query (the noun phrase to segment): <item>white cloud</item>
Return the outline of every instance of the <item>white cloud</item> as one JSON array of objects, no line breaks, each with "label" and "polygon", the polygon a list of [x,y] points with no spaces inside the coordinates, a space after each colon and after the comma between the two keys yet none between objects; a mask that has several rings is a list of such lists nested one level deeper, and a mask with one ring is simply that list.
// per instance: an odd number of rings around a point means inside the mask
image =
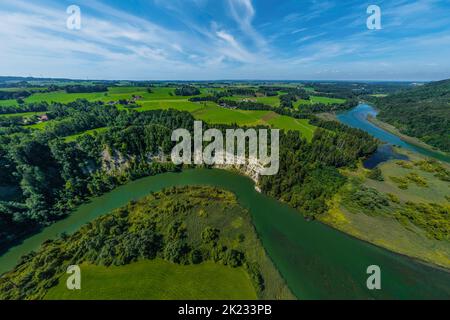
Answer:
[{"label": "white cloud", "polygon": [[253,19],[256,13],[251,0],[228,0],[231,15],[238,24],[242,31],[253,41],[261,48],[264,48],[267,44],[265,40],[254,28],[252,24]]},{"label": "white cloud", "polygon": [[[432,71],[443,75],[448,65],[449,41],[448,32],[428,32],[418,36],[390,37],[380,33],[375,34],[366,30],[352,34],[335,35],[329,31],[347,21],[356,21],[354,12],[319,26],[325,31],[314,28],[310,25],[297,25],[274,19],[263,33],[273,29],[280,33],[280,42],[285,41],[292,45],[297,37],[297,48],[274,47],[277,41],[269,42],[254,29],[253,24],[259,17],[252,0],[224,0],[225,7],[229,8],[228,16],[220,17],[214,16],[215,21],[196,19],[184,13],[181,6],[174,6],[175,2],[163,1],[166,5],[178,23],[178,29],[168,24],[163,26],[142,17],[119,10],[95,0],[80,0],[79,4],[82,8],[82,29],[78,31],[68,30],[65,26],[67,15],[63,6],[48,6],[31,4],[22,0],[0,4],[0,37],[2,41],[0,53],[0,69],[2,74],[68,77],[77,78],[144,79],[205,79],[244,78],[289,79],[312,78],[319,70],[325,78],[324,70],[328,70],[333,78],[356,76],[371,72],[381,77],[384,72],[412,75],[411,65],[424,70],[431,57],[435,66]],[[397,11],[408,13],[408,17],[420,18],[420,8],[425,8],[425,4],[408,6],[409,1],[397,1],[393,7],[391,14]],[[305,18],[312,19],[319,13],[332,7],[332,2],[323,3],[316,2],[315,10],[289,16],[288,21]],[[209,4],[204,0],[190,0],[196,8],[205,9]],[[433,11],[439,17],[429,23],[442,24],[442,18]],[[173,0],[181,3],[189,0]],[[265,21],[258,21],[259,26]]]}]

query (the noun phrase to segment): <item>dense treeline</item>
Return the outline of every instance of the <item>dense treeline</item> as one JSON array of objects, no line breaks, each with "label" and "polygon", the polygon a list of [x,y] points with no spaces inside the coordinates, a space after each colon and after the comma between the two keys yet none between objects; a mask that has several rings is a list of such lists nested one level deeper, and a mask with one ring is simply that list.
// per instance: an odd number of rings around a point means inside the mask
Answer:
[{"label": "dense treeline", "polygon": [[[101,104],[79,100],[66,106],[58,104],[53,105],[49,113],[58,123],[35,135],[15,134],[0,136],[0,159],[1,171],[5,173],[0,176],[0,187],[9,190],[15,190],[14,201],[9,201],[1,194],[0,227],[1,248],[22,234],[49,223],[67,213],[87,197],[109,191],[118,185],[139,177],[176,169],[172,163],[161,163],[151,161],[150,157],[160,153],[168,153],[174,144],[170,141],[170,134],[174,129],[182,127],[192,129],[193,118],[190,114],[172,110],[143,112],[143,113],[120,111]],[[65,143],[60,137],[70,134],[79,129],[95,128],[100,126],[112,126],[105,134],[92,136],[88,135],[80,137],[78,143]],[[120,158],[127,163],[126,170],[113,164]],[[109,153],[111,160],[103,152]],[[106,173],[104,166],[108,167]]]},{"label": "dense treeline", "polygon": [[[45,129],[29,134],[28,130],[18,126],[22,121],[15,118],[6,118],[9,122],[0,138],[0,188],[14,191],[10,195],[0,194],[0,247],[5,247],[24,234],[60,218],[88,197],[106,192],[123,183],[144,176],[179,169],[170,162],[164,162],[174,144],[170,139],[173,129],[184,128],[192,132],[194,118],[188,113],[173,110],[138,112],[132,110],[120,111],[115,107],[99,102],[89,102],[85,100],[78,100],[67,105],[55,103],[49,105],[46,113],[50,120]],[[294,117],[312,119],[316,125],[326,130],[317,130],[312,143],[308,143],[296,133],[282,135],[282,171],[275,177],[262,181],[264,191],[284,200],[301,209],[311,216],[323,212],[326,207],[326,202],[343,180],[334,167],[353,165],[360,157],[364,157],[374,151],[376,143],[370,136],[355,129],[351,129],[337,123],[321,121],[312,116],[292,109],[272,107],[250,102],[236,104],[241,108],[263,108]],[[66,143],[63,137],[96,128],[107,128],[104,132],[80,136],[76,142]]]},{"label": "dense treeline", "polygon": [[[294,94],[291,93],[282,95],[279,97],[280,101],[280,106],[284,108],[291,108],[295,107],[293,105],[297,100],[297,96]],[[308,98],[309,100],[309,97]]]},{"label": "dense treeline", "polygon": [[380,110],[379,119],[393,125],[403,133],[410,136],[416,137],[427,143],[444,151],[450,152],[450,109],[449,105],[450,95],[450,80],[445,80],[431,83],[384,97],[373,97],[367,98]]},{"label": "dense treeline", "polygon": [[308,83],[304,85],[314,88],[314,95],[322,96],[327,97],[333,98],[348,99],[354,99],[358,93],[361,87],[351,83],[340,82],[338,83]]},{"label": "dense treeline", "polygon": [[3,114],[25,113],[28,112],[38,112],[47,111],[49,108],[49,104],[46,102],[37,102],[39,103],[34,103],[22,104],[16,107],[4,106],[0,106],[0,115]]},{"label": "dense treeline", "polygon": [[23,117],[21,116],[15,116],[1,117],[0,115],[0,126],[2,129],[7,128],[11,128],[16,127],[23,124]]},{"label": "dense treeline", "polygon": [[209,101],[217,103],[219,103],[219,102],[222,98],[231,96],[231,94],[227,91],[215,91],[214,93],[209,95],[198,97],[193,97],[188,100],[191,102],[204,102]]},{"label": "dense treeline", "polygon": [[346,127],[336,122],[327,122],[318,120],[318,124],[325,129],[316,130],[312,142],[308,143],[295,132],[282,133],[280,144],[280,170],[278,174],[273,176],[266,176],[261,178],[261,189],[266,193],[288,203],[299,210],[306,216],[312,218],[328,210],[327,202],[339,189],[346,181],[345,177],[340,174],[337,168],[347,166],[354,166],[360,158],[369,156],[377,149],[377,142],[366,133],[359,130]]},{"label": "dense treeline", "polygon": [[230,88],[226,90],[229,95],[254,96],[256,96],[255,90],[254,90],[250,88]]},{"label": "dense treeline", "polygon": [[356,107],[359,103],[357,99],[348,99],[343,103],[335,104],[337,103],[327,104],[319,103],[309,104],[305,104],[301,106],[301,110],[306,113],[321,113],[330,112],[334,113],[352,109],[352,108]]},{"label": "dense treeline", "polygon": [[175,95],[180,96],[193,96],[198,95],[201,93],[199,89],[196,87],[188,85],[184,85],[184,86],[176,88],[175,91]]},{"label": "dense treeline", "polygon": [[317,122],[317,118],[313,115],[314,113],[331,112],[337,112],[347,110],[352,108],[358,105],[358,102],[355,100],[349,100],[342,104],[330,104],[326,105],[324,104],[302,105],[300,110],[290,107],[275,107],[258,102],[248,101],[239,101],[229,100],[224,98],[214,101],[225,107],[232,108],[237,108],[243,110],[267,110],[272,111],[281,115],[284,115],[300,119],[311,119]]},{"label": "dense treeline", "polygon": [[107,92],[108,90],[108,86],[99,84],[97,85],[91,85],[87,86],[83,85],[68,85],[64,87],[64,90],[68,93],[86,93],[103,92]]},{"label": "dense treeline", "polygon": [[30,91],[26,91],[23,90],[19,91],[0,91],[0,100],[20,99],[23,99],[28,97],[31,96],[32,93]]},{"label": "dense treeline", "polygon": [[302,88],[296,87],[294,88],[285,88],[283,91],[287,92],[290,95],[292,95],[296,97],[297,99],[310,100],[310,96],[308,92]]},{"label": "dense treeline", "polygon": [[260,86],[257,91],[257,92],[262,94],[266,96],[277,96],[279,91],[281,91],[285,88],[282,87],[266,86]]}]

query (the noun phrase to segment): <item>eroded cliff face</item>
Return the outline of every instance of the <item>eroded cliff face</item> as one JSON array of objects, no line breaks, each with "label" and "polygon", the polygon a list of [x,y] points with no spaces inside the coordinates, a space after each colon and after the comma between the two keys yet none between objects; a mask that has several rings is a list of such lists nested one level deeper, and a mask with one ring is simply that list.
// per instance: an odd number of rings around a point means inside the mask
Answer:
[{"label": "eroded cliff face", "polygon": [[[137,161],[137,157],[133,156],[125,155],[120,152],[116,150],[112,150],[107,148],[101,152],[101,169],[105,172],[110,174],[113,173],[122,172],[130,168],[133,162]],[[147,163],[151,163],[155,162],[166,163],[169,161],[164,153],[160,152],[156,153],[150,153],[150,152],[145,155],[144,160]]]},{"label": "eroded cliff face", "polygon": [[214,168],[224,169],[226,170],[237,171],[253,180],[255,183],[255,188],[259,193],[262,190],[258,187],[261,173],[265,168],[259,163],[258,159],[254,158],[248,158],[250,159],[242,158],[243,159],[237,158],[236,163],[240,163],[241,162],[245,164],[219,164],[214,165]]},{"label": "eroded cliff face", "polygon": [[130,167],[130,163],[135,157],[124,156],[119,152],[114,150],[106,149],[101,153],[102,162],[101,166],[102,170],[108,173],[119,172],[126,170]]},{"label": "eroded cliff face", "polygon": [[[108,174],[114,175],[122,173],[131,167],[131,163],[135,162],[137,157],[124,155],[116,150],[110,150],[109,148],[104,150],[101,155],[101,169]],[[258,186],[260,178],[260,173],[264,168],[256,159],[238,159],[237,163],[241,160],[244,164],[215,164],[213,168],[235,171],[252,179],[255,183],[255,188],[258,192],[262,192]],[[146,155],[145,160],[148,163],[157,162],[164,163],[170,161],[167,156],[160,152],[157,154],[150,153]]]}]

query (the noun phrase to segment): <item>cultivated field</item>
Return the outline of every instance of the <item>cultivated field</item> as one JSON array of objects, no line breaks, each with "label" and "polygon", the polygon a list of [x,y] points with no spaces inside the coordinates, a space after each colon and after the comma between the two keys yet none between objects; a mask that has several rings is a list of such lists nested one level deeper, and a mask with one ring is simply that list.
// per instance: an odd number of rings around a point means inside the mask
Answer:
[{"label": "cultivated field", "polygon": [[[190,102],[188,97],[174,95],[175,87],[152,87],[150,94],[145,87],[125,87],[110,87],[107,92],[85,93],[76,93],[70,94],[63,91],[44,93],[36,93],[23,100],[27,103],[48,102],[69,103],[81,98],[91,101],[116,102],[118,109],[127,109],[118,101],[123,100],[130,100],[134,97],[138,97],[135,102],[139,107],[133,110],[140,111],[167,109],[173,109],[190,112],[197,119],[212,124],[236,124],[242,126],[251,126],[262,125],[285,130],[299,131],[306,139],[311,140],[316,127],[309,124],[308,120],[302,119],[296,119],[286,116],[279,115],[271,111],[252,111],[224,108],[213,102]],[[255,97],[255,101],[274,106],[279,106],[279,96],[272,97]],[[4,114],[0,117],[26,117],[44,114],[46,112],[32,112],[28,113]],[[201,96],[209,95],[217,91],[223,91],[223,88],[201,88]],[[51,121],[25,126],[32,129],[43,130]],[[15,109],[18,105],[16,100],[4,100],[0,102]],[[332,102],[339,99],[333,99],[319,97],[313,98],[320,102],[327,101]],[[66,141],[73,141],[83,133],[81,132],[66,138]],[[228,98],[238,101],[246,98],[242,96],[234,96]],[[86,133],[91,134],[98,129],[87,130]]]}]

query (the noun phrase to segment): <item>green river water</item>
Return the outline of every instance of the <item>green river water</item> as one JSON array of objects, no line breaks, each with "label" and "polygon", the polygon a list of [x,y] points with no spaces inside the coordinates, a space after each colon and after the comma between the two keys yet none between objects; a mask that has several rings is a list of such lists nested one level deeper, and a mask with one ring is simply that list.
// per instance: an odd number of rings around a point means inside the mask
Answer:
[{"label": "green river water", "polygon": [[[81,206],[68,217],[46,228],[41,232],[27,239],[3,254],[0,258],[0,274],[13,268],[21,256],[37,249],[45,240],[54,238],[63,232],[72,233],[88,222],[121,206],[134,199],[138,199],[153,191],[172,186],[193,185],[211,185],[232,191],[237,195],[240,203],[250,211],[255,226],[266,250],[294,294],[301,299],[426,299],[437,298],[450,300],[450,272],[432,267],[356,239],[317,222],[308,222],[295,210],[275,200],[255,191],[253,182],[244,176],[221,170],[195,169],[177,173],[168,173],[142,179],[118,188]],[[382,290],[369,291],[366,286],[367,275],[366,270],[369,265],[377,265],[381,267],[382,279]]]}]

